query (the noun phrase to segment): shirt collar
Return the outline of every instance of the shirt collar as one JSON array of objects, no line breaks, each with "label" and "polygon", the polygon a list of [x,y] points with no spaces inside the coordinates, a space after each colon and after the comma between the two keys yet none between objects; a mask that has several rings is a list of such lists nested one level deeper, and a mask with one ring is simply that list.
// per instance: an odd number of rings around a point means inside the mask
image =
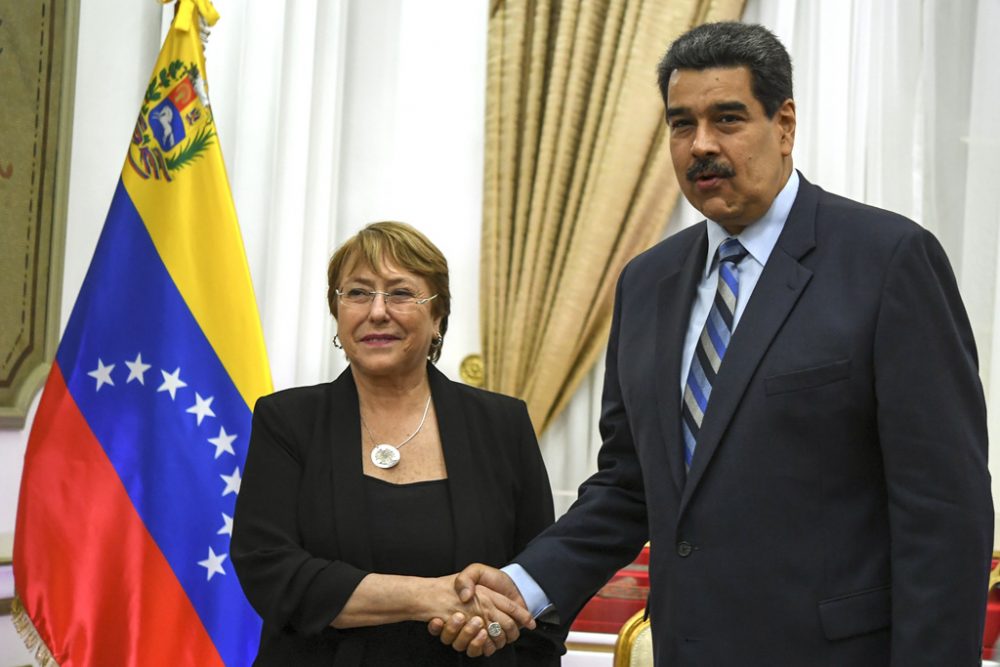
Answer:
[{"label": "shirt collar", "polygon": [[[765,265],[774,247],[786,221],[797,194],[800,180],[797,171],[793,169],[790,176],[768,210],[760,219],[744,228],[738,237],[741,243],[748,252],[761,266]],[[723,241],[731,236],[723,227],[714,221],[707,220],[708,247],[704,273],[706,279],[711,272],[718,248]]]}]

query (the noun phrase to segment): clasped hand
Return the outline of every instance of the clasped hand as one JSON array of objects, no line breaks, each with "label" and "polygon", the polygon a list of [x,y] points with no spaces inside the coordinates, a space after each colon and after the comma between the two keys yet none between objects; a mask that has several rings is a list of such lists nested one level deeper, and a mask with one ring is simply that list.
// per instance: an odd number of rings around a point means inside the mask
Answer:
[{"label": "clasped hand", "polygon": [[[454,577],[454,588],[464,608],[452,614],[448,619],[434,618],[428,623],[428,631],[444,643],[471,657],[490,656],[507,644],[517,640],[520,628],[535,629],[535,623],[518,589],[509,576],[500,570],[475,562]],[[490,637],[486,629],[491,622],[498,622],[503,630],[497,637]]]}]

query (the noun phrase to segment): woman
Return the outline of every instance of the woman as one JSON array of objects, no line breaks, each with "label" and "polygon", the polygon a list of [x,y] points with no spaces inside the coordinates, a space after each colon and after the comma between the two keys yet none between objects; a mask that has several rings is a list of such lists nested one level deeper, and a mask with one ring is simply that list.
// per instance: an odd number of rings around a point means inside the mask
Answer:
[{"label": "woman", "polygon": [[336,251],[328,267],[328,306],[338,325],[334,343],[343,349],[351,366],[332,383],[283,391],[260,399],[255,408],[250,446],[237,504],[231,553],[245,595],[264,620],[257,665],[459,665],[471,660],[428,634],[426,621],[461,613],[478,625],[476,645],[491,656],[489,665],[557,665],[562,648],[558,637],[525,630],[517,642],[517,623],[503,612],[505,600],[482,588],[471,605],[463,605],[455,594],[452,574],[473,561],[504,565],[553,519],[551,491],[525,406],[521,401],[451,382],[432,365],[440,355],[450,311],[447,264],[441,252],[415,229],[401,223],[385,222],[368,225]]}]

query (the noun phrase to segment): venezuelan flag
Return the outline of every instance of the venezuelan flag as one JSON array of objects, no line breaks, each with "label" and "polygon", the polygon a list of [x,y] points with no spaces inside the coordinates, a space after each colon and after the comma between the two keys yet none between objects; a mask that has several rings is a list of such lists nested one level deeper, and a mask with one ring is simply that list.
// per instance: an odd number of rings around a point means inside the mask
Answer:
[{"label": "venezuelan flag", "polygon": [[62,339],[30,435],[20,493],[14,546],[15,622],[44,664],[101,666],[150,665],[246,665],[253,661],[261,623],[245,598],[228,557],[232,518],[250,431],[252,406],[257,397],[271,391],[271,380],[249,273],[208,99],[198,16],[211,25],[218,17],[208,0],[182,0],[150,81],[103,231]]}]

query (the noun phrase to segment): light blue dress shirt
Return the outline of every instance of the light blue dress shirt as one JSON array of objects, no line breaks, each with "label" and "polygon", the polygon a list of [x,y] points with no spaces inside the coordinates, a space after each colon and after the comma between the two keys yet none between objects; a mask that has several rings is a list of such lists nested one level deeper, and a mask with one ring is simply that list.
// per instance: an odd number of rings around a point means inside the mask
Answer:
[{"label": "light blue dress shirt", "polygon": [[[742,230],[738,237],[748,254],[738,266],[739,280],[739,290],[733,328],[734,332],[786,221],[799,187],[799,174],[793,169],[790,177],[764,216]],[[682,396],[696,345],[708,316],[717,290],[718,264],[715,260],[719,245],[731,235],[715,221],[707,220],[708,246],[704,268],[690,316],[683,349],[680,383]],[[510,576],[521,593],[527,607],[536,618],[552,608],[551,602],[534,579],[518,563],[512,563],[501,569]]]},{"label": "light blue dress shirt", "polygon": [[[798,174],[794,169],[787,182],[763,217],[743,229],[738,238],[749,255],[738,264],[739,290],[733,325],[734,332],[780,234],[796,196],[799,184]],[[732,236],[719,224],[711,220],[706,220],[708,243],[704,268],[690,316],[683,349],[680,382],[682,398],[695,349],[714,301],[718,283],[718,272],[717,251],[722,242]]]}]

